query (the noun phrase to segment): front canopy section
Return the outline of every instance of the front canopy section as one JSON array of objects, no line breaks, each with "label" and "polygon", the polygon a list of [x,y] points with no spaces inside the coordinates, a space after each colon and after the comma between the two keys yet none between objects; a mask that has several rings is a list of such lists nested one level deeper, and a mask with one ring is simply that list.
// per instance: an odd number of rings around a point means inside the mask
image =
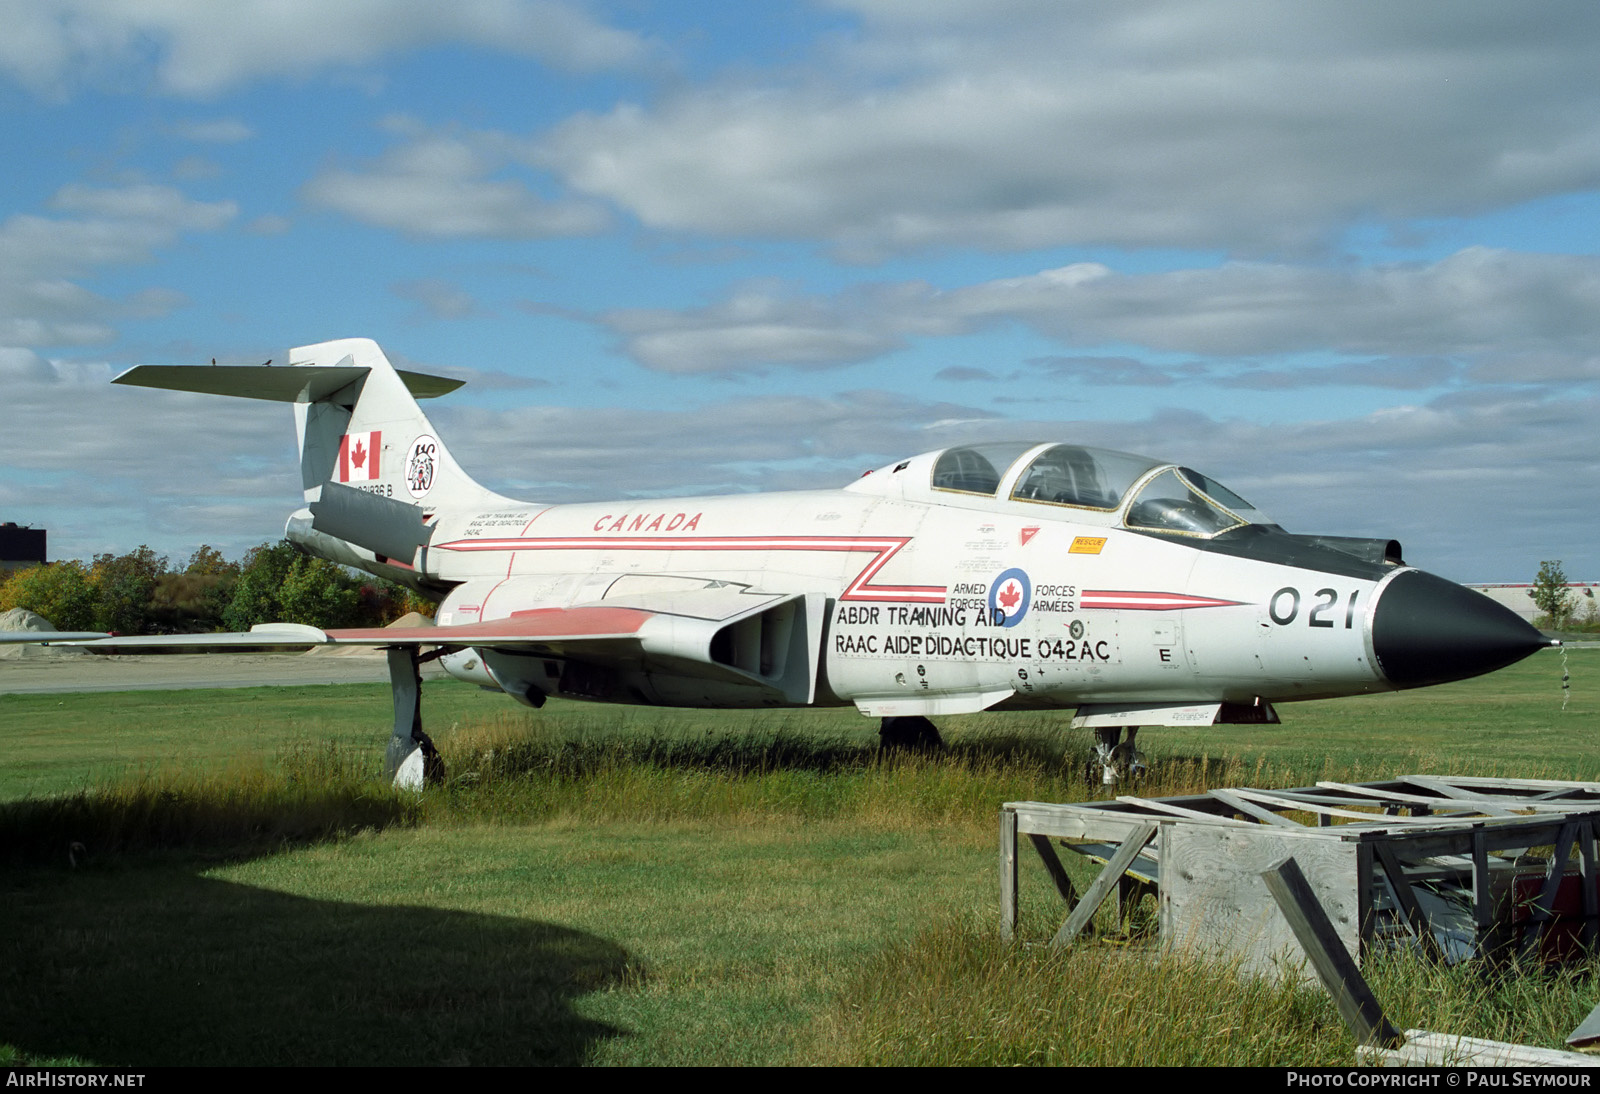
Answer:
[{"label": "front canopy section", "polygon": [[1238,495],[1210,478],[1188,468],[1167,467],[1144,483],[1129,506],[1124,521],[1129,529],[1186,536],[1210,537],[1248,524],[1271,525],[1271,520]]},{"label": "front canopy section", "polygon": [[1210,538],[1247,525],[1275,526],[1270,519],[1239,495],[1197,471],[1135,454],[1075,444],[1027,442],[993,442],[954,447],[904,461],[867,477],[855,488],[867,492],[893,492],[907,498],[958,506],[1002,510],[1025,506],[1034,513],[1053,508],[1064,518],[1161,535]]}]

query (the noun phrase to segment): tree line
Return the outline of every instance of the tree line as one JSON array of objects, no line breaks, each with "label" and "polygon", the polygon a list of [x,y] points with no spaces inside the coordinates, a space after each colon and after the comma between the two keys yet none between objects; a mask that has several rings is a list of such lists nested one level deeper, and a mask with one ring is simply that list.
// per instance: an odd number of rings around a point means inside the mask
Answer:
[{"label": "tree line", "polygon": [[217,550],[205,544],[176,567],[144,544],[124,555],[99,554],[88,564],[73,559],[17,570],[0,583],[0,612],[19,607],[31,610],[64,631],[104,631],[121,635],[237,631],[265,622],[293,622],[319,627],[382,626],[413,610],[432,615],[434,604],[402,586],[300,553],[286,540],[254,546],[238,561],[229,561]]}]

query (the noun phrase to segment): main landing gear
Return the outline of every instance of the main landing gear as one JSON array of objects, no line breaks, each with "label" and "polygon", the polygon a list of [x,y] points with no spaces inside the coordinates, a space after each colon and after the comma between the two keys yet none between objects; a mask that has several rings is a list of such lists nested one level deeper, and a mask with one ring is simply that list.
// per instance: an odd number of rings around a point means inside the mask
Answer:
[{"label": "main landing gear", "polygon": [[434,744],[422,728],[420,663],[438,656],[437,652],[421,656],[416,646],[386,648],[394,706],[394,728],[385,753],[386,770],[398,788],[415,789],[442,782],[445,777],[445,767]]},{"label": "main landing gear", "polygon": [[883,717],[880,728],[880,745],[883,750],[918,751],[939,751],[945,746],[937,729],[929,719],[919,716]]},{"label": "main landing gear", "polygon": [[[1135,741],[1139,726],[1121,727],[1096,727],[1095,753],[1085,766],[1086,781],[1092,785],[1098,779],[1103,786],[1113,786],[1120,781],[1136,781],[1148,773],[1144,754],[1136,749]],[[1120,741],[1125,727],[1127,732],[1127,741]]]}]

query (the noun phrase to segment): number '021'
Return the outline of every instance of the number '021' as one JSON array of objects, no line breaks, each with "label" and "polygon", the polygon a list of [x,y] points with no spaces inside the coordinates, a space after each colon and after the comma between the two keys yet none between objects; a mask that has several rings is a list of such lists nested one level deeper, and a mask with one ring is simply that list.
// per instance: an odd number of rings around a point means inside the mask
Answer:
[{"label": "number '021'", "polygon": [[[1283,587],[1273,594],[1269,601],[1269,616],[1274,624],[1288,625],[1294,622],[1300,613],[1301,595],[1298,589],[1291,587]],[[1312,594],[1314,600],[1307,615],[1308,626],[1321,628],[1332,628],[1336,626],[1335,618],[1339,595],[1336,589],[1322,588]],[[1351,590],[1345,606],[1343,624],[1345,629],[1352,629],[1359,590]]]}]

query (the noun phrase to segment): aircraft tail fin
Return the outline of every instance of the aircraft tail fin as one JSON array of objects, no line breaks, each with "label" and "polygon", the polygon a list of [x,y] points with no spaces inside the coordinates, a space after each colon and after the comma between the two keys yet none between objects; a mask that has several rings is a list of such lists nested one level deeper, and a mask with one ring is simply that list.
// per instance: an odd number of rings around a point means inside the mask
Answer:
[{"label": "aircraft tail fin", "polygon": [[116,383],[286,402],[294,405],[300,453],[302,488],[314,518],[312,530],[391,558],[410,560],[412,551],[394,549],[420,536],[424,515],[446,504],[477,503],[496,497],[459,468],[416,400],[443,395],[461,386],[463,381],[395,369],[372,339],[352,338],[294,348],[288,366],[138,366],[114,378]]},{"label": "aircraft tail fin", "polygon": [[323,484],[333,482],[413,505],[433,507],[443,499],[457,500],[463,495],[488,493],[456,464],[416,400],[444,394],[460,386],[460,381],[396,370],[372,339],[344,339],[292,349],[291,369],[361,370],[355,380],[337,391],[312,400],[296,400],[296,417],[300,440],[302,483],[309,503]]},{"label": "aircraft tail fin", "polygon": [[115,383],[294,403],[301,459],[302,486],[308,503],[317,499],[323,483],[334,482],[412,504],[433,505],[436,498],[462,493],[487,494],[452,458],[416,400],[440,396],[462,386],[463,381],[395,369],[374,341],[357,337],[294,348],[288,366],[136,366],[115,378]]}]

